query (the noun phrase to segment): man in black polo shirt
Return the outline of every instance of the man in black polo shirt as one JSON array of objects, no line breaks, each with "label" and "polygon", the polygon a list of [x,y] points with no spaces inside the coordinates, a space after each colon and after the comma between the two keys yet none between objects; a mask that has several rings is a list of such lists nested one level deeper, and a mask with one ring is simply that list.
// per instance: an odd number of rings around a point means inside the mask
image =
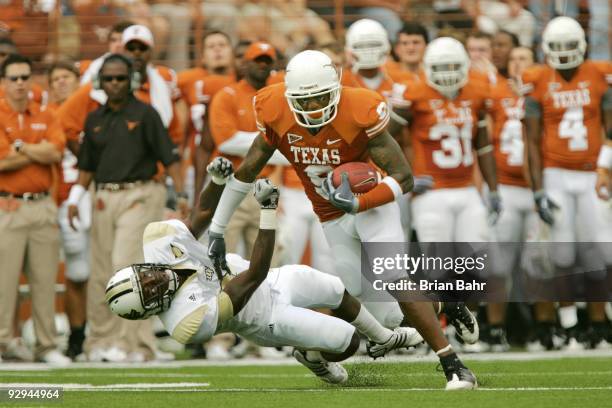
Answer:
[{"label": "man in black polo shirt", "polygon": [[89,335],[85,344],[85,350],[90,361],[142,361],[153,358],[155,349],[150,322],[132,322],[118,318],[111,313],[104,300],[105,284],[115,271],[127,265],[143,261],[142,244],[142,235],[147,224],[162,219],[166,194],[164,186],[153,179],[157,172],[157,163],[161,162],[172,179],[178,193],[180,209],[186,215],[187,203],[180,174],[178,148],[172,143],[159,115],[153,107],[138,100],[132,94],[133,71],[131,61],[122,55],[114,54],[106,58],[99,72],[99,84],[108,96],[107,103],[89,114],[85,123],[84,136],[78,159],[79,181],[70,190],[68,216],[72,228],[79,228],[78,209],[77,204],[93,179],[96,186],[91,234],[91,276],[88,283],[87,319],[89,327]]}]

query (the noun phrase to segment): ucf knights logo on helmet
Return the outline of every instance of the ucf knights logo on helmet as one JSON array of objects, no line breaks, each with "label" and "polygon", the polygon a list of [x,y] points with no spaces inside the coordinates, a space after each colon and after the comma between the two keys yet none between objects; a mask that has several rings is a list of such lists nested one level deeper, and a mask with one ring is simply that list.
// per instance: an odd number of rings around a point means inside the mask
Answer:
[{"label": "ucf knights logo on helmet", "polygon": [[111,278],[107,285],[106,292],[106,301],[113,313],[125,319],[134,320],[145,319],[169,309],[174,294],[178,289],[179,284],[177,276],[168,265],[150,264],[135,264],[120,270]]}]

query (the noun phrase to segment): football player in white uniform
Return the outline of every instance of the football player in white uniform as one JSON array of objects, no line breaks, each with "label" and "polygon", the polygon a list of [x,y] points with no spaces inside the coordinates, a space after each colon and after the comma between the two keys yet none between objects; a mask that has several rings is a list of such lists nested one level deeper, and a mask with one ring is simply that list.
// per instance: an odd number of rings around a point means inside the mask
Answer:
[{"label": "football player in white uniform", "polygon": [[[126,319],[143,319],[156,314],[174,339],[182,343],[202,343],[221,332],[233,332],[262,346],[295,346],[294,357],[324,381],[332,383],[344,383],[347,379],[347,372],[337,362],[350,357],[359,347],[358,331],[370,339],[369,354],[376,359],[392,349],[413,346],[424,340],[413,328],[398,328],[394,331],[382,327],[359,301],[347,293],[339,279],[304,265],[291,265],[269,270],[275,240],[276,212],[279,196],[278,189],[266,179],[260,179],[255,186],[255,196],[261,205],[260,228],[250,263],[234,254],[228,254],[226,259],[230,274],[219,279],[218,270],[206,253],[206,248],[196,240],[185,224],[176,219],[148,224],[143,236],[145,263],[132,265],[117,272],[107,284],[106,299],[113,312]],[[208,173],[220,175],[214,168],[232,168],[230,163],[219,157],[208,168]],[[312,308],[330,308],[333,316],[314,312]],[[222,187],[211,182],[211,189],[221,191]]]}]

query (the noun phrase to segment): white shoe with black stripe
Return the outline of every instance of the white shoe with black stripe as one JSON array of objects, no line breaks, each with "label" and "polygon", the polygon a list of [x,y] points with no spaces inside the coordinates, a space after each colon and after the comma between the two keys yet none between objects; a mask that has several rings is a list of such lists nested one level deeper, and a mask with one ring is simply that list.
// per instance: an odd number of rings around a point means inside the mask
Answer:
[{"label": "white shoe with black stripe", "polygon": [[348,374],[341,364],[335,362],[315,361],[311,361],[307,360],[305,352],[294,348],[293,355],[298,362],[299,362],[307,368],[323,381],[333,384],[341,384],[346,382],[348,378]]},{"label": "white shoe with black stripe", "polygon": [[392,336],[384,343],[377,343],[370,341],[367,347],[368,355],[375,359],[383,356],[392,350],[417,346],[419,344],[423,343],[423,339],[416,329],[408,327],[398,327],[393,332]]}]

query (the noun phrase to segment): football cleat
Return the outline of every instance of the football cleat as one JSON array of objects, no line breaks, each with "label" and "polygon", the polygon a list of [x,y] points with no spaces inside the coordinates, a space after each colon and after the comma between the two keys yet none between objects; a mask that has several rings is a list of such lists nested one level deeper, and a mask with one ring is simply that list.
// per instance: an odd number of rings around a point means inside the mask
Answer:
[{"label": "football cleat", "polygon": [[377,343],[370,341],[367,346],[367,351],[369,356],[375,359],[383,356],[392,350],[413,347],[419,344],[423,343],[423,339],[416,329],[408,327],[398,327],[393,332],[390,338],[385,343]]},{"label": "football cleat", "polygon": [[447,316],[450,324],[452,324],[455,328],[459,337],[467,344],[473,344],[477,342],[479,338],[479,327],[475,317],[465,305],[463,302],[444,302],[443,311]]},{"label": "football cleat", "polygon": [[470,370],[464,366],[460,366],[456,367],[449,367],[444,369],[445,374],[447,381],[445,389],[449,391],[456,390],[465,390],[476,389],[478,385],[476,378]]},{"label": "football cleat", "polygon": [[332,384],[341,384],[346,382],[348,378],[348,374],[341,364],[334,362],[316,361],[316,362],[307,360],[305,352],[294,348],[293,355],[298,362],[299,362],[307,368],[323,381]]}]

